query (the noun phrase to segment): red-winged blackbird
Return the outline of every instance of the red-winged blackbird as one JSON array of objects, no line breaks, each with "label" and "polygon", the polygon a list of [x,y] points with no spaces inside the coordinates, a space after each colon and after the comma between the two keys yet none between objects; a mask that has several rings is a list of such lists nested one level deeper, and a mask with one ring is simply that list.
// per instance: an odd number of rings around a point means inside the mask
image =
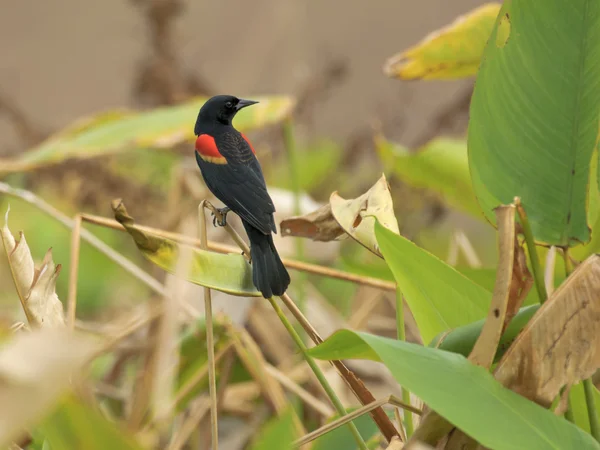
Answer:
[{"label": "red-winged blackbird", "polygon": [[212,193],[227,206],[220,210],[224,215],[223,224],[224,226],[227,212],[233,211],[241,218],[250,242],[251,257],[253,269],[253,283],[265,298],[282,295],[286,290],[290,282],[289,274],[282,263],[273,242],[272,234],[277,232],[273,215],[275,207],[268,193],[262,171],[252,146],[246,137],[232,126],[232,120],[238,111],[257,102],[224,95],[211,97],[200,109],[194,130],[196,136],[195,151],[196,159],[206,184]]}]

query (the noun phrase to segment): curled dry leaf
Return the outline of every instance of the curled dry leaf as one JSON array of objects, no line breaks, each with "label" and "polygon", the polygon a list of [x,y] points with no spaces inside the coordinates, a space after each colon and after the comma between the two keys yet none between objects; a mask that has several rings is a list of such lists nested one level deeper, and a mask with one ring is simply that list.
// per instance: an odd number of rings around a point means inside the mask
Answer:
[{"label": "curled dry leaf", "polygon": [[280,223],[281,232],[282,236],[292,236],[309,238],[315,241],[332,241],[346,234],[332,215],[330,204],[326,204],[315,211],[305,215],[292,217],[284,220]]},{"label": "curled dry leaf", "polygon": [[61,269],[61,265],[54,265],[50,248],[46,254],[39,268],[35,268],[33,258],[22,231],[17,242],[8,227],[8,210],[5,216],[5,223],[1,231],[3,243],[5,247],[20,299],[23,301],[23,307],[31,325],[44,327],[63,326],[65,322],[63,306],[56,293],[56,281]]},{"label": "curled dry leaf", "polygon": [[287,219],[281,222],[280,227],[283,236],[292,236],[309,238],[316,241],[331,241],[349,235],[372,252],[381,257],[374,232],[375,217],[384,226],[396,233],[399,234],[399,227],[393,209],[393,203],[385,175],[383,175],[371,189],[356,199],[345,200],[335,192],[330,196],[330,203],[308,214]]},{"label": "curled dry leaf", "polygon": [[364,195],[355,199],[345,200],[335,192],[330,197],[331,210],[334,217],[344,231],[354,239],[376,255],[382,257],[378,246],[374,228],[376,218],[384,227],[399,235],[399,227],[393,209],[393,203],[386,178],[384,174]]},{"label": "curled dry leaf", "polygon": [[562,386],[571,385],[592,375],[600,366],[600,276],[600,256],[592,255],[582,263],[540,308],[498,364],[494,376],[504,385],[543,406],[548,407],[559,392]]},{"label": "curled dry leaf", "polygon": [[17,333],[14,339],[3,346],[0,352],[0,404],[11,406],[0,409],[0,445],[3,449],[28,426],[43,416],[70,386],[71,376],[78,373],[97,349],[96,343],[88,337],[72,335],[64,329],[55,328],[35,330],[30,333]]}]

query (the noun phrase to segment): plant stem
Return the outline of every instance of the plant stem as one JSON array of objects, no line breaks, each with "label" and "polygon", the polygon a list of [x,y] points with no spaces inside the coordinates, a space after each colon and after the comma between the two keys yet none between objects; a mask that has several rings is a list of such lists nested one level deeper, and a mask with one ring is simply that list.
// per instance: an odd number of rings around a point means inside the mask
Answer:
[{"label": "plant stem", "polygon": [[[406,335],[404,313],[404,303],[401,291],[397,288],[396,295],[396,311],[397,333],[398,340],[402,341],[406,341]],[[407,438],[410,438],[413,432],[413,417],[411,411],[404,410],[403,413]],[[404,386],[401,387],[402,393],[402,401],[410,405],[411,404],[410,393]]]},{"label": "plant stem", "polygon": [[583,380],[583,384],[587,407],[591,433],[594,438],[600,443],[600,424],[596,407],[594,395],[594,386],[592,382],[591,378]]},{"label": "plant stem", "polygon": [[[288,117],[283,123],[283,131],[284,147],[287,155],[291,189],[293,193],[293,215],[297,216],[301,214],[301,200],[300,175],[298,172],[298,161],[297,148],[294,133],[293,123],[292,119]],[[296,297],[300,311],[305,311],[306,294],[304,288],[305,278],[305,274],[296,274],[297,279],[295,283]],[[297,260],[304,261],[304,240],[299,238],[295,238],[295,256]]]},{"label": "plant stem", "polygon": [[[345,416],[347,413],[343,405],[320,369],[312,357],[308,354],[306,346],[301,338],[287,318],[274,298],[268,299],[276,313],[292,338],[300,350],[304,358],[312,370],[340,416]],[[354,423],[350,422],[348,426],[358,445],[361,450],[367,450],[367,446]]]},{"label": "plant stem", "polygon": [[[205,316],[206,326],[206,337],[209,386],[211,421],[211,446],[212,450],[218,450],[218,407],[216,383],[216,374],[214,344],[214,333],[212,311],[212,304],[211,289],[204,287]],[[204,201],[202,201],[198,208],[199,231],[202,249],[207,249],[207,231],[206,222]]]},{"label": "plant stem", "polygon": [[516,197],[514,200],[520,220],[528,250],[530,261],[532,267],[533,275],[539,299],[542,304],[547,300],[547,292],[545,287],[543,270],[542,271],[532,230],[526,214],[519,197]]}]

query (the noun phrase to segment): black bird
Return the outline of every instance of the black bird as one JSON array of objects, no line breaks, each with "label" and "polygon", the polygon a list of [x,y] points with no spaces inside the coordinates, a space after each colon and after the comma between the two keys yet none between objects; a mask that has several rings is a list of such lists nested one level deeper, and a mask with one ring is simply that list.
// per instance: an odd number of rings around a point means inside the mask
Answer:
[{"label": "black bird", "polygon": [[238,111],[259,102],[241,99],[227,95],[219,95],[211,98],[200,108],[194,130],[196,136],[195,155],[203,177],[208,188],[226,207],[220,210],[224,214],[223,222],[219,225],[225,225],[226,215],[230,210],[234,212],[241,218],[250,242],[251,258],[253,269],[253,283],[265,298],[282,295],[290,284],[290,277],[279,256],[273,242],[272,234],[277,232],[273,215],[275,207],[268,193],[261,167],[255,155],[254,149],[247,138],[233,127],[232,121]]}]

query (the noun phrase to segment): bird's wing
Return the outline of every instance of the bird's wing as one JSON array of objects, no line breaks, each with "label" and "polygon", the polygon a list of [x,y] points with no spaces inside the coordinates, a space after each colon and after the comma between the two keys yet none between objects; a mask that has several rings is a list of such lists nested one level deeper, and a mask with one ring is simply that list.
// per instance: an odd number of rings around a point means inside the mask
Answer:
[{"label": "bird's wing", "polygon": [[241,218],[265,234],[276,231],[273,215],[275,208],[267,190],[258,161],[254,158],[245,164],[231,162],[224,164],[217,164],[205,161],[196,154],[197,160],[208,188],[213,192],[213,194]]}]

